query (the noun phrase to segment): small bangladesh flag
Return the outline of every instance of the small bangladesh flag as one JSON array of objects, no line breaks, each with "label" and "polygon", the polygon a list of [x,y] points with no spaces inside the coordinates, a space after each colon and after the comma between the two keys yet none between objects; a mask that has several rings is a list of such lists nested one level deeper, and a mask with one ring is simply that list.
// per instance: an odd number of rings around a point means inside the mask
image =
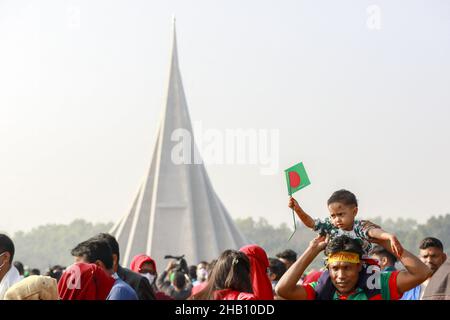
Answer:
[{"label": "small bangladesh flag", "polygon": [[302,162],[301,162],[285,170],[286,179],[288,190],[288,192],[290,196],[297,191],[309,185],[310,181],[307,175],[306,171]]}]

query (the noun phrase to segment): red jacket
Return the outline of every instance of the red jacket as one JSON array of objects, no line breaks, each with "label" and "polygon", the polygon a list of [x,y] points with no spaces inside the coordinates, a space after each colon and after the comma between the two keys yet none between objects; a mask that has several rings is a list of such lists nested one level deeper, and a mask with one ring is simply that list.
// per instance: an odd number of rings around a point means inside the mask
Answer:
[{"label": "red jacket", "polygon": [[140,273],[141,271],[142,265],[147,262],[148,262],[154,265],[153,266],[156,273],[157,270],[155,261],[149,256],[142,254],[141,255],[137,255],[133,258],[131,263],[130,265],[130,269],[135,272]]},{"label": "red jacket", "polygon": [[58,291],[59,295],[62,300],[105,300],[113,287],[115,280],[101,268],[94,264],[82,263],[75,263],[66,269],[66,270],[61,277],[58,283]]}]

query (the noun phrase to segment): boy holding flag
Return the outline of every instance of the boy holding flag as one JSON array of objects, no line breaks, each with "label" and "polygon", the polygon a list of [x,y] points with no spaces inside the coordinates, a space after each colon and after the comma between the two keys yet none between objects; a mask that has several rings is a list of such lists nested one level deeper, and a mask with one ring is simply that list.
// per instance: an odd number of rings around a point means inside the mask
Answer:
[{"label": "boy holding flag", "polygon": [[356,239],[361,243],[364,251],[363,258],[371,264],[368,259],[372,246],[371,242],[389,241],[392,252],[399,258],[403,252],[403,248],[396,236],[385,231],[375,224],[366,220],[359,220],[355,219],[358,212],[358,205],[356,197],[352,192],[343,189],[334,192],[327,202],[328,209],[330,213],[330,217],[322,220],[318,219],[314,219],[303,210],[298,203],[292,196],[293,193],[309,185],[310,182],[305,170],[303,163],[299,163],[285,170],[286,179],[290,198],[288,206],[296,213],[305,226],[317,232],[322,236],[327,236],[332,239],[338,236],[345,235],[351,238]]}]

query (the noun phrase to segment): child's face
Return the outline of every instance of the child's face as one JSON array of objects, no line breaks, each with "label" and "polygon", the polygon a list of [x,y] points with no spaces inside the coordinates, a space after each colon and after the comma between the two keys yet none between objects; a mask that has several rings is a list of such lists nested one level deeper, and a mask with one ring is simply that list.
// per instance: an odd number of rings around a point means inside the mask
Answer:
[{"label": "child's face", "polygon": [[331,203],[328,207],[332,224],[338,228],[349,231],[353,229],[354,220],[358,210],[358,207],[351,205],[346,205],[341,203],[335,202],[336,203]]}]

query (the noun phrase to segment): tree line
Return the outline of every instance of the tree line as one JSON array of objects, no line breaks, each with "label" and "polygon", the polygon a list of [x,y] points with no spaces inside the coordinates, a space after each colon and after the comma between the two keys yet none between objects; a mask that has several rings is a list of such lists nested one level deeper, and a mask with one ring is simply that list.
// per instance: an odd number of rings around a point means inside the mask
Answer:
[{"label": "tree line", "polygon": [[[78,219],[68,224],[49,224],[37,227],[27,232],[17,231],[12,237],[16,247],[15,259],[32,268],[39,268],[43,273],[49,267],[56,264],[67,266],[73,262],[69,251],[78,243],[100,232],[107,232],[112,228],[113,223],[92,223]],[[235,220],[236,225],[250,241],[259,245],[265,249],[269,257],[275,257],[276,253],[288,249],[301,253],[307,246],[309,242],[314,236],[314,232],[304,227],[301,223],[297,222],[297,229],[292,239],[288,241],[293,231],[292,227],[284,223],[278,226],[273,226],[264,218],[256,219],[249,217]],[[447,252],[450,247],[450,214],[432,217],[422,224],[413,219],[384,219],[376,217],[370,220],[382,226],[385,230],[395,233],[405,248],[413,253],[417,254],[420,240],[428,236],[436,237],[443,242]],[[323,256],[319,256],[312,266],[316,268],[323,266]],[[188,261],[189,264],[196,264],[198,261]]]}]

